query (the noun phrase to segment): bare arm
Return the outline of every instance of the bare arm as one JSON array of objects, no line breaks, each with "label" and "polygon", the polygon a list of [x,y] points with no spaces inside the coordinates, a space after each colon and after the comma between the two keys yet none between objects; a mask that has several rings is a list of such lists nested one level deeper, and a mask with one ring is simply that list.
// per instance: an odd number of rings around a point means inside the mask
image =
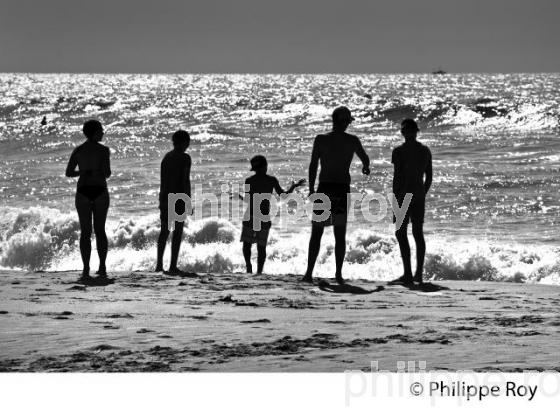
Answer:
[{"label": "bare arm", "polygon": [[362,171],[363,174],[368,175],[370,174],[370,161],[369,157],[365,151],[359,139],[357,138],[356,137],[357,141],[356,153],[362,162],[363,166]]},{"label": "bare arm", "polygon": [[289,194],[293,192],[296,188],[301,186],[305,184],[306,180],[304,179],[300,179],[299,181],[295,182],[293,182],[289,188],[285,191],[281,188],[278,182],[276,181],[277,183],[275,187],[276,194],[280,194],[284,193]]},{"label": "bare arm", "polygon": [[110,159],[110,152],[109,148],[106,148],[106,154],[103,158],[102,167],[102,171],[105,178],[109,178],[111,176]]},{"label": "bare arm", "polygon": [[319,135],[315,139],[312,151],[311,159],[309,167],[309,193],[312,194],[315,192],[315,184],[317,173],[320,156],[319,152],[318,141]]},{"label": "bare arm", "polygon": [[190,198],[191,196],[191,188],[190,175],[192,160],[191,162],[191,158],[187,153],[187,159],[185,167],[185,192]]},{"label": "bare arm", "polygon": [[238,194],[239,198],[244,201],[245,201],[245,198],[250,198],[250,189],[249,187],[249,191],[245,191],[245,187],[248,186],[250,187],[249,179],[246,179],[244,183],[244,192],[247,194],[244,196],[239,193]]},{"label": "bare arm", "polygon": [[393,180],[392,184],[393,192],[397,196],[401,194],[401,171],[400,162],[396,153],[396,150],[393,150],[392,155],[391,162],[393,163],[394,167]]},{"label": "bare arm", "polygon": [[80,173],[76,168],[77,168],[78,164],[76,156],[75,151],[73,151],[68,162],[65,173],[66,177],[77,177],[81,174]]},{"label": "bare arm", "polygon": [[425,172],[426,176],[424,184],[424,189],[426,195],[431,187],[433,174],[432,169],[432,158],[431,153],[428,149],[428,162],[427,167]]}]

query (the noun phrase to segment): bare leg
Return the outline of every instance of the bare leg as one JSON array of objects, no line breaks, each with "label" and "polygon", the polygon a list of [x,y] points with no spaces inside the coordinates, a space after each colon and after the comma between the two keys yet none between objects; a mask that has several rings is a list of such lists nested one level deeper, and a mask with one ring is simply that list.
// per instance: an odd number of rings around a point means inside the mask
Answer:
[{"label": "bare leg", "polygon": [[172,237],[171,252],[171,256],[170,271],[176,271],[177,269],[178,258],[183,232],[184,222],[176,222]]},{"label": "bare leg", "polygon": [[411,264],[410,257],[410,248],[408,239],[407,234],[407,224],[403,224],[400,229],[396,231],[396,235],[399,245],[404,269],[404,273],[403,278],[407,280],[412,280]]},{"label": "bare leg", "polygon": [[422,281],[424,260],[425,256],[425,251],[426,247],[425,242],[423,231],[423,223],[413,223],[412,230],[413,236],[415,240],[417,253],[417,265],[414,280],[421,283]]},{"label": "bare leg", "polygon": [[167,221],[162,218],[161,221],[161,226],[160,233],[158,237],[157,248],[157,257],[155,271],[158,272],[163,272],[163,258],[168,238],[170,232],[168,228]]},{"label": "bare leg", "polygon": [[91,252],[92,217],[92,208],[91,203],[88,198],[78,192],[75,199],[75,203],[78,214],[80,226],[80,249],[83,266],[82,277],[88,277],[90,269],[89,265]]},{"label": "bare leg", "polygon": [[266,246],[258,245],[257,246],[258,255],[257,258],[257,274],[262,274],[263,272],[264,265],[266,258]]},{"label": "bare leg", "polygon": [[98,271],[100,275],[106,274],[106,259],[108,251],[108,242],[105,230],[105,225],[110,201],[109,200],[108,192],[103,194],[94,201],[93,212],[94,229],[96,238],[97,250],[99,257],[99,269]]},{"label": "bare leg", "polygon": [[312,225],[311,237],[310,238],[308,254],[308,264],[306,273],[302,280],[310,282],[312,281],[312,275],[313,271],[320,249],[321,240],[324,230],[324,226]]},{"label": "bare leg", "polygon": [[333,226],[333,228],[335,239],[335,251],[336,271],[335,275],[337,282],[343,282],[342,275],[342,268],[345,256],[346,246],[345,236],[346,234],[346,225]]},{"label": "bare leg", "polygon": [[243,242],[243,255],[245,260],[247,273],[252,273],[251,255],[251,251],[252,245],[250,242]]}]

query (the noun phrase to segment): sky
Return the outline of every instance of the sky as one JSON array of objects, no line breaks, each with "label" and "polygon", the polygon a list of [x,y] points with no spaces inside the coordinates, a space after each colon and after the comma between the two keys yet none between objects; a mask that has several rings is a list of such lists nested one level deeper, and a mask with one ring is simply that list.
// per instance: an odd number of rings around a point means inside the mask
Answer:
[{"label": "sky", "polygon": [[452,72],[560,72],[560,1],[556,0],[340,0],[208,0],[200,1],[178,0],[2,0],[0,15],[0,72],[113,72],[136,73],[356,73],[429,72],[439,68]]}]

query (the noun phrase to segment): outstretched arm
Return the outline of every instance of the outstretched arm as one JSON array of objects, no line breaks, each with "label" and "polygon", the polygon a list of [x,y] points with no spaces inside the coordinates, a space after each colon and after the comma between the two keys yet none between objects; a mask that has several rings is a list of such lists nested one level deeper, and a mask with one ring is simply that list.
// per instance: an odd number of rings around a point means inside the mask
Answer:
[{"label": "outstretched arm", "polygon": [[363,174],[368,175],[370,174],[370,161],[369,157],[365,151],[359,139],[357,139],[357,142],[356,153],[362,162],[363,166],[362,171]]},{"label": "outstretched arm", "polygon": [[76,170],[78,163],[76,158],[75,151],[73,151],[68,162],[65,173],[66,177],[78,177],[80,174],[78,170]]},{"label": "outstretched arm", "polygon": [[276,184],[275,188],[274,188],[277,194],[281,194],[284,193],[289,194],[293,192],[296,188],[301,186],[305,184],[306,180],[304,179],[300,179],[299,181],[295,182],[293,182],[289,188],[285,191],[281,188],[277,180],[276,179]]},{"label": "outstretched arm", "polygon": [[306,182],[306,180],[305,179],[301,179],[296,182],[293,182],[289,189],[285,192],[289,194],[291,193],[297,188],[304,185]]},{"label": "outstretched arm", "polygon": [[238,193],[238,196],[241,200],[245,201],[245,198],[250,198],[250,189],[249,187],[249,191],[245,191],[245,187],[248,186],[250,186],[249,179],[246,179],[244,183],[244,191],[246,195],[245,196],[240,193]]},{"label": "outstretched arm", "polygon": [[314,142],[309,169],[309,193],[312,194],[315,192],[315,183],[319,161],[320,156],[319,152],[318,143],[318,137],[316,137]]},{"label": "outstretched arm", "polygon": [[433,173],[432,172],[432,158],[431,153],[428,149],[428,162],[427,167],[425,172],[426,176],[424,184],[424,188],[425,194],[427,194],[431,186]]}]

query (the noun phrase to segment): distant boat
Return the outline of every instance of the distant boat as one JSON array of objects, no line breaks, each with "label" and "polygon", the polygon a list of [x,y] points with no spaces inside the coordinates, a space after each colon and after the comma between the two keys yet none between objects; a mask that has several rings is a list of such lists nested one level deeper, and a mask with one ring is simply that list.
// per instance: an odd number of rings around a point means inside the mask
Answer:
[{"label": "distant boat", "polygon": [[447,72],[445,71],[440,68],[440,69],[433,71],[432,70],[432,74],[436,75],[440,75],[447,74]]}]

